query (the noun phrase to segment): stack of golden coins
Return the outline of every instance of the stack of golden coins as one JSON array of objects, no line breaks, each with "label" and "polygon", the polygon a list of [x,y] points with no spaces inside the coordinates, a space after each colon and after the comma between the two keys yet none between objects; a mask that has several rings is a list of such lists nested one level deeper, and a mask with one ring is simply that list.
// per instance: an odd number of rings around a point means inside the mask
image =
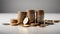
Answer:
[{"label": "stack of golden coins", "polygon": [[10,25],[14,26],[19,24],[16,23],[18,22],[17,19],[11,19],[10,21]]},{"label": "stack of golden coins", "polygon": [[36,10],[36,22],[40,24],[43,24],[44,22],[44,10]]},{"label": "stack of golden coins", "polygon": [[45,20],[45,23],[49,25],[50,23],[50,25],[55,23],[54,22],[53,20]]},{"label": "stack of golden coins", "polygon": [[29,20],[30,25],[31,23],[35,23],[35,10],[27,10],[27,16]]},{"label": "stack of golden coins", "polygon": [[40,27],[44,27],[48,26],[48,24],[40,24]]},{"label": "stack of golden coins", "polygon": [[27,12],[19,11],[18,14],[18,24],[23,24],[23,21],[27,14]]},{"label": "stack of golden coins", "polygon": [[54,20],[54,23],[59,23],[60,21],[60,20]]}]

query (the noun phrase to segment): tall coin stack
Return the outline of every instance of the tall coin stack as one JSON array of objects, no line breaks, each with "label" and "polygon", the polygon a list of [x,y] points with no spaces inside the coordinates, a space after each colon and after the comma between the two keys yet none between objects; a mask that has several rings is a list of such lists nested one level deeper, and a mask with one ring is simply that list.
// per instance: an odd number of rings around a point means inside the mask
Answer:
[{"label": "tall coin stack", "polygon": [[27,16],[29,20],[29,23],[35,23],[35,10],[27,10]]},{"label": "tall coin stack", "polygon": [[44,10],[36,10],[36,23],[43,24],[44,22]]},{"label": "tall coin stack", "polygon": [[23,24],[23,21],[27,14],[26,12],[20,11],[18,13],[18,24]]}]

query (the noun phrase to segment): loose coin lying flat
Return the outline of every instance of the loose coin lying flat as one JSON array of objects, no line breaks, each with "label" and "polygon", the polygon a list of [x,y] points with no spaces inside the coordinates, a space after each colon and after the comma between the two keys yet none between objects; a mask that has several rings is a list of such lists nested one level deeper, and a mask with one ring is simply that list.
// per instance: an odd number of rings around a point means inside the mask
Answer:
[{"label": "loose coin lying flat", "polygon": [[45,27],[49,24],[41,24],[40,27]]},{"label": "loose coin lying flat", "polygon": [[25,27],[29,27],[31,25],[22,25]]},{"label": "loose coin lying flat", "polygon": [[37,26],[37,24],[33,23],[29,24],[32,26]]}]

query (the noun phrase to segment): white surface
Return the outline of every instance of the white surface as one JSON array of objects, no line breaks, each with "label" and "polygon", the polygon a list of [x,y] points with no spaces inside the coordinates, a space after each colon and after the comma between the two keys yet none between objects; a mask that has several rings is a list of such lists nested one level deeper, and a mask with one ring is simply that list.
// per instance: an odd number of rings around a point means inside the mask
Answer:
[{"label": "white surface", "polygon": [[[60,34],[60,23],[55,23],[54,25],[50,25],[48,26],[43,28],[39,27],[25,27],[17,26],[13,26],[7,25],[9,26],[3,25],[1,24],[4,23],[9,23],[10,19],[14,18],[15,20],[17,18],[17,14],[10,13],[12,14],[8,13],[9,14],[5,13],[7,14],[0,14],[0,34]],[[49,19],[52,20],[50,19],[55,20],[60,20],[60,14],[53,13],[55,14],[51,13],[46,13],[45,15],[45,19]]]}]

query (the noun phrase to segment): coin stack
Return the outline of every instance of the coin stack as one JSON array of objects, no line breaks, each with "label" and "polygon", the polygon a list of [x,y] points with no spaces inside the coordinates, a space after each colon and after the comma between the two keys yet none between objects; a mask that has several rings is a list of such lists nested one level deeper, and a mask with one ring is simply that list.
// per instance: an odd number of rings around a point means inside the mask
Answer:
[{"label": "coin stack", "polygon": [[44,22],[44,10],[36,10],[36,23],[43,24]]},{"label": "coin stack", "polygon": [[54,24],[54,21],[52,20],[45,20],[45,24],[52,25]]},{"label": "coin stack", "polygon": [[30,25],[31,23],[35,23],[35,10],[27,10],[27,16],[29,20]]},{"label": "coin stack", "polygon": [[10,21],[10,25],[14,26],[18,25],[17,22],[18,22],[17,19],[11,19]]},{"label": "coin stack", "polygon": [[27,12],[19,11],[18,14],[18,24],[23,24],[23,21],[27,14]]},{"label": "coin stack", "polygon": [[59,23],[60,21],[60,20],[54,20],[54,23]]}]

